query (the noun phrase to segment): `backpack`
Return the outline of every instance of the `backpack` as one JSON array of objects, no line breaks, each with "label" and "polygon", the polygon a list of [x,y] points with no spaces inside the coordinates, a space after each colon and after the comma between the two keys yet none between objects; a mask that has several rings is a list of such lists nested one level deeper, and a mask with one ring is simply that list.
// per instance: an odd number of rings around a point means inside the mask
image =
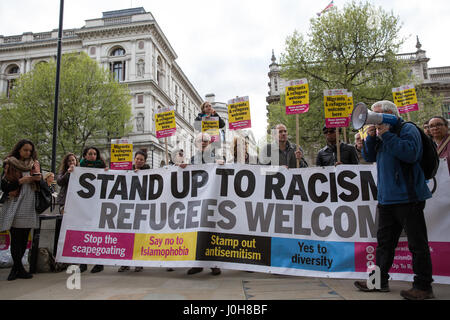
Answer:
[{"label": "backpack", "polygon": [[439,157],[435,146],[431,138],[426,135],[423,130],[414,123],[409,121],[407,122],[403,122],[399,127],[396,132],[398,136],[400,136],[400,132],[404,124],[409,123],[413,124],[417,128],[420,133],[421,138],[422,142],[423,152],[422,158],[420,161],[420,165],[424,173],[425,179],[428,180],[432,179],[436,175],[439,165]]},{"label": "backpack", "polygon": [[[57,263],[51,251],[47,248],[39,248],[38,253],[36,268],[36,272],[40,273],[59,272],[65,270],[67,267],[67,265],[63,263]],[[29,256],[29,262],[31,259],[31,251],[30,249]]]}]

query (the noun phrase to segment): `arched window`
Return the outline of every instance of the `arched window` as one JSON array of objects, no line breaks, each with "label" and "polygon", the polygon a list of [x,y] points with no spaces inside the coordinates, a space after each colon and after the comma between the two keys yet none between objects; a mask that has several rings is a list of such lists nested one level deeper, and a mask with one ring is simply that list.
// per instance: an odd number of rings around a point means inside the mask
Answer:
[{"label": "arched window", "polygon": [[[121,81],[125,81],[125,65],[126,65],[124,60],[120,60],[114,59],[112,63],[111,61],[110,67],[110,71],[112,72],[114,80],[119,82]],[[125,56],[125,51],[122,47],[117,47],[112,50],[110,56],[114,58],[118,57]]]},{"label": "arched window", "polygon": [[20,74],[20,69],[17,65],[13,64],[13,65],[8,66],[6,70],[6,74],[7,78],[6,77],[7,85],[6,95],[9,99],[10,98],[12,90],[13,90],[16,84],[16,81]]},{"label": "arched window", "polygon": [[16,74],[20,73],[20,68],[16,65],[12,65],[14,66],[10,66],[8,69],[7,74]]},{"label": "arched window", "polygon": [[125,54],[125,50],[123,48],[119,47],[119,48],[114,49],[111,54],[111,56],[124,56]]}]

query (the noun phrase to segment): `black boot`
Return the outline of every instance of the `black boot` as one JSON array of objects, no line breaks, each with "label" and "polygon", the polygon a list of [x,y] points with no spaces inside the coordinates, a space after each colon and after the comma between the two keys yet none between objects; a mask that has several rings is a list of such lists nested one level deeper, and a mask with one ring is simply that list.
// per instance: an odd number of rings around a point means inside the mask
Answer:
[{"label": "black boot", "polygon": [[24,279],[29,279],[33,278],[33,275],[25,270],[26,269],[22,266],[17,273],[17,278]]},{"label": "black boot", "polygon": [[17,271],[15,267],[16,266],[13,266],[9,275],[7,279],[9,281],[11,281],[16,280],[17,276]]}]

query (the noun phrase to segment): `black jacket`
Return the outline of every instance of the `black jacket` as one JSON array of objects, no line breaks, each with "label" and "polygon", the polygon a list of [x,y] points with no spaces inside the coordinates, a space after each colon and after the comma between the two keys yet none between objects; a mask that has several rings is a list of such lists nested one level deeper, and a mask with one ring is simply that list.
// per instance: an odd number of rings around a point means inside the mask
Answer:
[{"label": "black jacket", "polygon": [[[264,148],[262,152],[262,156],[272,158],[272,148],[278,151],[279,155],[279,163],[275,163],[274,159],[267,163],[263,163],[266,165],[276,165],[280,166],[284,165],[290,168],[297,168],[297,161],[295,155],[296,145],[291,143],[287,140],[286,147],[284,152],[280,150],[278,145],[274,144],[267,144],[265,148]],[[308,167],[308,163],[306,161],[304,157],[302,157],[299,164],[299,167],[302,168]],[[300,148],[300,152],[304,153],[301,147]]]},{"label": "black jacket", "polygon": [[[336,145],[331,146],[327,145],[319,151],[317,156],[316,163],[317,166],[332,166],[336,164],[337,160],[337,152]],[[342,164],[359,164],[358,156],[355,147],[351,145],[341,142],[340,147],[340,156]]]}]

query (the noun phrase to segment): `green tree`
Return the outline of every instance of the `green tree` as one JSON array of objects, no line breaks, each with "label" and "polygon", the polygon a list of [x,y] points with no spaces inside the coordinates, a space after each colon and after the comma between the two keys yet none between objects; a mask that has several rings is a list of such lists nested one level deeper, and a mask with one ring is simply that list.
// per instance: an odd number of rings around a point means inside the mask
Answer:
[{"label": "green tree", "polygon": [[[325,145],[321,129],[324,123],[323,91],[327,89],[346,89],[353,93],[354,104],[361,101],[369,106],[373,103],[380,100],[393,100],[392,88],[411,83],[418,85],[418,81],[410,77],[407,62],[397,59],[396,55],[405,39],[400,37],[401,24],[399,18],[394,15],[374,6],[369,2],[358,3],[354,1],[347,4],[340,10],[332,10],[318,18],[310,19],[310,31],[306,37],[296,31],[286,39],[285,51],[281,56],[282,78],[287,79],[308,78],[310,90],[310,111],[306,114],[300,115],[300,124],[301,144],[308,149],[317,150],[318,145]],[[270,105],[268,115],[269,123],[275,123],[286,119],[280,116],[278,109],[284,108],[284,99],[277,105]],[[295,117],[290,116],[287,122],[289,131],[295,138]],[[431,103],[430,96],[423,87],[419,92],[428,98],[427,103],[422,103],[428,108],[433,108],[435,101]]]},{"label": "green tree", "polygon": [[[126,134],[130,129],[129,123],[131,116],[130,95],[127,87],[116,82],[112,78],[110,73],[102,68],[84,53],[63,54],[61,62],[60,87],[58,114],[57,164],[61,160],[63,155],[70,151],[80,155],[85,146],[89,143],[94,143],[101,147],[107,145],[111,138],[118,138]],[[1,99],[0,118],[0,143],[4,152],[10,150],[17,141],[23,138],[31,139],[35,144],[43,167],[50,168],[52,149],[52,142],[56,62],[52,61],[48,63],[40,63],[31,71],[20,77],[9,101]]]}]

